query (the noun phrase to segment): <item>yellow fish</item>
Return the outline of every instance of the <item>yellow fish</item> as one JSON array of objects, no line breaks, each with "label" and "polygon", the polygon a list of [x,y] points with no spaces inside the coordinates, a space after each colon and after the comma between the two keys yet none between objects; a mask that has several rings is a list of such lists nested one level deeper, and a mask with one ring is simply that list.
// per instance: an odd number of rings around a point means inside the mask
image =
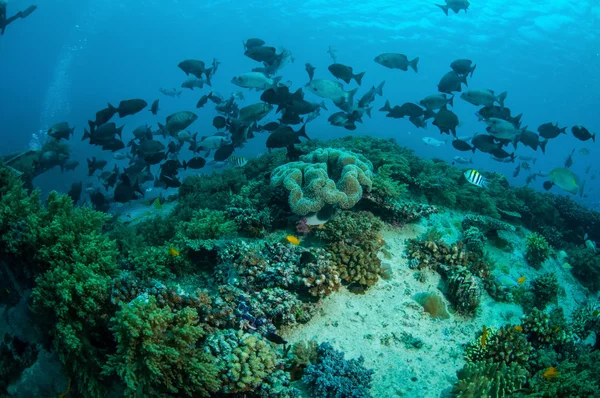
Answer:
[{"label": "yellow fish", "polygon": [[174,257],[178,257],[180,254],[180,252],[176,249],[174,247],[170,247],[169,250],[169,254]]},{"label": "yellow fish", "polygon": [[520,285],[521,285],[526,281],[526,277],[522,276],[521,277],[517,279],[517,283]]},{"label": "yellow fish", "polygon": [[515,324],[514,329],[519,332],[523,332],[523,330],[522,326],[518,325],[516,325]]},{"label": "yellow fish", "polygon": [[298,245],[300,244],[300,240],[296,237],[291,235],[287,235],[289,236],[286,236],[286,240],[294,245]]},{"label": "yellow fish", "polygon": [[547,379],[551,379],[556,378],[559,374],[559,372],[553,367],[549,367],[543,374],[544,378]]},{"label": "yellow fish", "polygon": [[480,339],[480,342],[483,347],[485,347],[487,343],[487,341],[489,334],[487,327],[484,324],[482,331],[482,335]]}]

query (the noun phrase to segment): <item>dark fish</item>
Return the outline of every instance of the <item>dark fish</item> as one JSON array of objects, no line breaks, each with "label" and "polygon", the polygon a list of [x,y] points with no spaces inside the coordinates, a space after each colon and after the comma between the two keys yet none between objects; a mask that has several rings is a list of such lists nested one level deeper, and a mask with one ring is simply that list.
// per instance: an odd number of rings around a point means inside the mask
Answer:
[{"label": "dark fish", "polygon": [[118,179],[119,175],[119,169],[117,165],[115,165],[115,166],[112,173],[106,178],[106,184],[103,184],[106,190],[110,187],[114,187]]},{"label": "dark fish", "polygon": [[365,108],[369,106],[375,99],[375,95],[383,96],[383,92],[382,90],[385,83],[385,81],[382,81],[378,87],[374,86],[363,95],[358,102],[358,107],[361,108]]},{"label": "dark fish", "polygon": [[153,154],[147,155],[144,157],[144,161],[149,165],[154,165],[158,164],[167,158],[168,154],[168,152],[158,152]]},{"label": "dark fish", "polygon": [[178,64],[178,66],[185,74],[189,76],[191,74],[198,78],[198,79],[202,79],[202,74],[208,79],[211,72],[211,69],[206,70],[204,61],[189,59],[183,61]]},{"label": "dark fish", "polygon": [[113,197],[116,202],[121,203],[126,203],[130,201],[138,198],[137,192],[143,197],[143,192],[139,186],[138,182],[136,181],[135,185],[132,185],[130,179],[126,174],[121,174],[121,181],[115,188]]},{"label": "dark fish", "polygon": [[72,161],[67,160],[66,161],[60,164],[61,170],[61,172],[68,171],[74,171],[75,169],[80,163],[79,161],[71,160]]},{"label": "dark fish", "polygon": [[274,343],[279,345],[283,345],[287,344],[287,341],[280,336],[273,332],[268,332],[264,335],[266,339]]},{"label": "dark fish", "polygon": [[259,38],[251,38],[244,42],[243,41],[244,49],[245,51],[252,48],[257,47],[263,46],[265,43],[265,41]]},{"label": "dark fish", "polygon": [[109,207],[109,206],[104,195],[98,190],[95,191],[91,193],[90,194],[90,200],[93,206],[94,210],[101,211],[107,211]]},{"label": "dark fish", "polygon": [[358,74],[354,74],[352,67],[338,63],[334,63],[327,68],[336,78],[343,80],[345,83],[349,84],[352,79],[356,81],[359,86],[365,73],[366,72],[362,72]]},{"label": "dark fish", "polygon": [[[170,175],[163,173],[161,173],[159,177],[159,182],[163,184],[164,184],[165,187],[170,188],[177,188],[181,186],[181,182],[176,176]],[[156,186],[156,182],[155,180],[155,184]]]},{"label": "dark fish", "polygon": [[566,169],[570,168],[573,164],[573,156],[575,152],[575,149],[573,149],[571,153],[571,155],[570,153],[565,161],[564,166]]},{"label": "dark fish", "polygon": [[280,105],[278,108],[278,111],[282,109],[287,109],[285,110],[300,115],[306,115],[321,109],[328,110],[323,100],[321,103],[312,103],[303,99],[293,99],[284,105]]},{"label": "dark fish", "polygon": [[420,128],[427,128],[427,123],[424,118],[425,117],[415,117],[417,118],[412,117],[408,119],[415,127]]},{"label": "dark fish", "polygon": [[265,90],[261,95],[260,100],[269,104],[282,106],[294,100],[303,100],[304,95],[300,87],[295,93],[290,93],[289,87],[285,86],[279,86]]},{"label": "dark fish", "polygon": [[177,174],[177,170],[185,167],[177,160],[167,160],[166,162],[160,165],[161,172],[171,175]]},{"label": "dark fish", "polygon": [[96,118],[94,123],[92,123],[96,126],[99,126],[104,124],[110,121],[111,118],[117,113],[117,109],[112,106],[109,103],[109,107],[101,110],[96,113]]},{"label": "dark fish", "polygon": [[302,265],[306,265],[317,262],[317,260],[316,256],[309,251],[303,251],[300,257],[300,262]]},{"label": "dark fish", "polygon": [[549,122],[539,126],[538,129],[539,134],[544,138],[550,139],[558,137],[561,134],[566,134],[566,128],[568,127],[559,128],[557,123],[553,125],[551,122]]},{"label": "dark fish", "polygon": [[[125,100],[120,102],[119,106],[116,110],[120,118],[127,117],[125,116],[133,115],[139,112],[144,109],[147,105],[147,101],[140,99],[133,99],[129,100]],[[113,105],[108,104],[109,108]]]},{"label": "dark fish", "polygon": [[548,144],[548,139],[541,141],[540,142],[539,135],[536,133],[525,129],[522,133],[519,139],[520,142],[536,151],[537,151],[538,147],[541,148],[542,152],[545,153],[547,142]]},{"label": "dark fish", "polygon": [[70,189],[67,194],[73,200],[74,204],[77,204],[80,199],[82,191],[82,182],[76,182],[78,183],[73,183]]},{"label": "dark fish", "polygon": [[571,130],[574,136],[578,139],[582,141],[586,141],[590,139],[591,138],[595,143],[596,134],[591,134],[584,126],[578,125],[577,126],[573,126]]},{"label": "dark fish", "polygon": [[203,108],[206,104],[210,98],[211,94],[207,94],[209,95],[203,95],[199,100],[196,105],[196,108]]},{"label": "dark fish", "polygon": [[295,113],[291,112],[285,112],[278,120],[283,124],[294,125],[301,124],[304,122],[303,118],[299,115]]},{"label": "dark fish", "polygon": [[418,65],[419,57],[417,57],[411,61],[409,61],[406,55],[398,53],[384,53],[377,56],[374,60],[377,63],[388,68],[393,69],[399,69],[407,72],[409,66],[416,72],[418,72]]},{"label": "dark fish", "polygon": [[159,109],[159,99],[156,99],[152,104],[150,110],[149,110],[153,115],[157,115],[157,113]]},{"label": "dark fish", "polygon": [[505,120],[511,122],[516,128],[520,128],[520,124],[522,116],[522,113],[516,116],[512,117],[510,109],[506,107],[495,106],[487,106],[480,109],[476,114],[479,120],[486,120],[492,118],[496,118]]},{"label": "dark fish", "polygon": [[437,4],[435,5],[437,6],[443,10],[446,15],[448,15],[448,10],[453,10],[457,14],[460,10],[464,10],[466,14],[468,8],[470,4],[468,0],[445,0],[446,4],[441,5]]},{"label": "dark fish", "polygon": [[98,127],[90,132],[84,129],[84,134],[81,140],[89,139],[91,145],[103,145],[104,142],[109,141],[113,139],[117,136],[122,137],[122,131],[124,126],[117,128],[115,122],[110,122],[102,125]]},{"label": "dark fish", "polygon": [[200,169],[204,167],[206,163],[205,159],[201,157],[195,157],[186,162],[184,159],[183,164],[184,171],[188,169],[186,168],[196,169]]},{"label": "dark fish", "polygon": [[215,151],[213,159],[216,161],[224,161],[232,155],[235,149],[233,144],[228,144],[230,145],[224,145],[219,148]]},{"label": "dark fish", "polygon": [[253,47],[246,50],[244,54],[248,57],[254,60],[259,62],[263,62],[270,65],[276,60],[276,50],[274,47],[260,46],[256,46],[258,47]]},{"label": "dark fish", "polygon": [[449,98],[446,97],[446,94],[434,94],[426,97],[418,103],[428,110],[438,110],[445,106],[449,104],[449,105],[453,107],[453,101],[454,97],[453,95]]},{"label": "dark fish", "polygon": [[125,148],[125,146],[124,142],[116,138],[112,138],[112,139],[105,141],[102,142],[102,150],[109,150],[113,152],[115,152],[121,149]]},{"label": "dark fish", "polygon": [[397,119],[402,118],[405,116],[400,106],[397,106],[397,105],[392,108],[388,100],[387,99],[385,104],[381,109],[380,107],[379,111],[384,112],[388,112],[387,116],[385,117],[395,118]]},{"label": "dark fish", "polygon": [[222,116],[216,116],[213,120],[213,126],[217,129],[221,129],[226,127],[227,125],[227,120]]},{"label": "dark fish", "polygon": [[306,63],[305,66],[305,68],[308,74],[309,78],[309,82],[313,80],[314,76],[314,72],[316,68],[311,65],[310,63]]},{"label": "dark fish", "polygon": [[266,147],[270,149],[271,148],[285,148],[297,143],[301,143],[300,138],[301,136],[307,139],[311,139],[307,135],[305,129],[305,124],[298,131],[294,131],[291,127],[287,126],[282,126],[271,134],[268,138],[266,142]]},{"label": "dark fish", "polygon": [[521,164],[517,165],[517,166],[513,172],[513,177],[517,177],[519,175],[521,168]]},{"label": "dark fish", "polygon": [[68,140],[70,136],[74,134],[75,128],[70,128],[67,122],[64,122],[55,124],[48,130],[47,134],[52,137],[58,140],[63,139]]},{"label": "dark fish", "polygon": [[270,131],[275,131],[281,125],[277,122],[270,122],[261,127],[262,130],[272,132]]},{"label": "dark fish", "polygon": [[501,148],[497,148],[490,152],[490,154],[499,159],[505,159],[510,157],[513,163],[515,158],[514,153],[509,153],[500,147]]},{"label": "dark fish", "polygon": [[461,83],[468,87],[466,78],[466,74],[461,76],[454,71],[450,71],[443,76],[438,84],[438,91],[444,93],[452,94],[452,92],[460,92],[462,91],[461,87]]},{"label": "dark fish", "polygon": [[458,139],[456,139],[452,141],[452,146],[456,149],[460,151],[470,151],[475,152],[476,148],[465,141]]},{"label": "dark fish", "polygon": [[[170,134],[172,135],[176,134],[190,126],[193,122],[197,120],[197,115],[192,112],[186,111],[180,111],[182,112],[177,112],[168,116],[166,120],[166,124],[165,127]],[[159,123],[159,127],[164,128],[160,125]]]},{"label": "dark fish", "polygon": [[342,111],[343,112],[338,112],[331,115],[327,120],[334,126],[338,126],[346,128],[348,130],[356,130],[355,122],[358,120],[354,112],[349,114]]},{"label": "dark fish", "polygon": [[149,126],[147,125],[141,125],[136,128],[132,132],[135,138],[136,139],[141,140],[152,139],[153,134]]},{"label": "dark fish", "polygon": [[493,136],[484,134],[478,134],[471,140],[471,144],[476,148],[482,152],[487,153],[492,153],[495,149],[501,148],[501,144],[496,142]]},{"label": "dark fish", "polygon": [[[407,102],[400,106],[402,113],[410,118],[417,118],[425,115],[426,111],[422,108],[419,106],[413,103]],[[433,117],[434,113],[430,112]]]},{"label": "dark fish", "polygon": [[451,134],[456,137],[456,128],[459,124],[459,120],[456,114],[444,107],[439,110],[437,114],[435,114],[433,123],[432,124],[438,127],[441,133]]},{"label": "dark fish", "polygon": [[299,157],[306,154],[307,153],[297,148],[293,144],[286,147],[286,156],[288,160],[293,161],[297,161],[301,158]]},{"label": "dark fish", "polygon": [[105,160],[97,160],[96,157],[92,157],[92,159],[87,159],[89,176],[93,175],[96,170],[101,170],[107,165],[107,161]]},{"label": "dark fish", "polygon": [[165,150],[165,146],[162,142],[154,140],[144,140],[138,145],[136,144],[132,145],[132,153],[139,155],[140,157],[144,157],[155,154],[161,152]]},{"label": "dark fish", "polygon": [[476,64],[472,64],[472,61],[467,59],[460,59],[453,61],[450,65],[450,66],[457,74],[462,75],[470,75],[471,78],[476,67]]}]

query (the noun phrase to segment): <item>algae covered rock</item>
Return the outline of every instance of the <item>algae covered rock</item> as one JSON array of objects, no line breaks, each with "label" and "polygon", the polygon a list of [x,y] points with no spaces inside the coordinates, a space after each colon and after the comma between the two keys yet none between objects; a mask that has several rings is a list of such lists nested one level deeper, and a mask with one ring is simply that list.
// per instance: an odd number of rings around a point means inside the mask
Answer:
[{"label": "algae covered rock", "polygon": [[288,163],[276,168],[271,175],[271,186],[275,187],[282,186],[289,191],[289,204],[293,213],[303,216],[320,210],[327,204],[336,205],[344,209],[351,209],[363,197],[363,189],[368,192],[372,189],[373,166],[364,156],[339,149],[321,148],[301,157],[301,161]]}]

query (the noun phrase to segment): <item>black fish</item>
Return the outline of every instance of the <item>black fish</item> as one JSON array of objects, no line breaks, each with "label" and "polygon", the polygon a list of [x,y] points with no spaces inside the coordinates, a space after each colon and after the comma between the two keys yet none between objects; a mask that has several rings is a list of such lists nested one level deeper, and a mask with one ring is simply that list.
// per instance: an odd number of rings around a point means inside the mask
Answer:
[{"label": "black fish", "polygon": [[244,42],[243,41],[244,49],[245,50],[247,50],[255,47],[259,47],[264,45],[265,43],[265,41],[259,38],[251,38]]},{"label": "black fish", "polygon": [[573,149],[571,153],[571,155],[570,153],[565,161],[564,166],[566,169],[570,168],[573,164],[573,156],[575,152],[575,149]]},{"label": "black fish", "polygon": [[172,175],[176,174],[178,169],[184,168],[184,166],[177,160],[169,160],[159,166],[162,172],[169,175]]},{"label": "black fish", "polygon": [[109,150],[113,152],[117,151],[124,148],[125,144],[121,140],[114,138],[113,139],[106,141],[102,142],[102,150]]},{"label": "black fish", "polygon": [[300,157],[301,156],[306,154],[305,152],[301,150],[296,148],[294,144],[287,146],[286,156],[288,160],[293,161],[298,161]]},{"label": "black fish", "polygon": [[466,14],[469,4],[470,6],[469,0],[445,0],[446,4],[441,5],[437,4],[436,5],[444,11],[445,15],[448,15],[448,10],[453,10],[457,14],[460,10],[464,10]]},{"label": "black fish", "polygon": [[133,99],[121,101],[118,108],[114,108],[111,104],[108,104],[109,108],[115,109],[118,113],[120,118],[127,117],[125,116],[133,115],[139,112],[144,109],[147,105],[147,101],[140,99]]},{"label": "black fish", "polygon": [[476,148],[472,146],[468,143],[465,141],[458,139],[456,139],[452,141],[452,146],[456,149],[460,151],[470,151],[475,152]]},{"label": "black fish", "polygon": [[276,344],[283,345],[287,344],[287,341],[280,336],[273,332],[268,332],[264,335],[266,339]]},{"label": "black fish", "polygon": [[258,47],[253,47],[246,50],[244,54],[248,57],[254,60],[259,62],[263,62],[270,65],[277,59],[276,53],[276,49],[274,47],[260,46],[256,46]]},{"label": "black fish", "polygon": [[146,156],[145,155],[144,160],[147,164],[151,165],[155,165],[167,158],[168,154],[168,152],[158,152]]},{"label": "black fish", "polygon": [[358,74],[354,74],[352,67],[338,63],[334,63],[327,68],[336,78],[343,80],[345,83],[349,84],[352,79],[356,81],[359,86],[365,73],[363,72]]},{"label": "black fish", "polygon": [[216,116],[213,120],[213,125],[216,129],[220,129],[225,128],[227,124],[227,120],[222,116]]},{"label": "black fish", "polygon": [[267,131],[272,132],[270,131],[275,131],[281,125],[277,122],[270,122],[265,125],[260,127],[261,130]]},{"label": "black fish", "polygon": [[74,204],[77,204],[81,196],[82,190],[82,182],[77,182],[79,183],[73,183],[70,189],[67,194],[73,200]]},{"label": "black fish", "polygon": [[209,95],[203,95],[199,100],[196,105],[196,108],[203,108],[211,97],[211,94],[207,94]]},{"label": "black fish", "polygon": [[525,145],[531,148],[535,151],[537,151],[538,147],[541,148],[542,152],[545,153],[546,146],[548,142],[548,139],[541,141],[540,142],[539,135],[536,133],[525,129],[521,134],[519,141]]},{"label": "black fish", "polygon": [[183,61],[178,64],[178,66],[186,75],[193,74],[197,79],[202,79],[203,73],[208,80],[212,72],[212,68],[208,69],[205,68],[205,64],[203,61],[197,60],[188,59]]},{"label": "black fish", "polygon": [[590,139],[591,138],[595,143],[596,134],[591,134],[584,126],[578,125],[577,126],[573,126],[571,130],[574,136],[578,139],[582,141],[586,141]]},{"label": "black fish", "polygon": [[305,66],[307,72],[309,77],[309,82],[311,82],[313,80],[314,76],[314,72],[316,68],[311,65],[310,63],[306,63]]},{"label": "black fish", "polygon": [[105,160],[97,160],[96,157],[92,157],[92,159],[87,159],[89,176],[93,175],[96,170],[101,170],[107,165],[107,161]]},{"label": "black fish", "polygon": [[95,126],[99,126],[104,124],[110,121],[111,118],[117,113],[117,109],[112,106],[109,103],[109,107],[101,110],[96,113],[96,119],[94,123]]},{"label": "black fish", "polygon": [[110,174],[106,180],[106,184],[103,184],[106,190],[110,187],[114,187],[118,179],[119,175],[119,169],[117,165],[115,165],[115,166],[112,173]]},{"label": "black fish", "polygon": [[157,113],[159,109],[159,99],[156,99],[152,104],[150,110],[149,110],[153,115],[157,115]]},{"label": "black fish", "polygon": [[70,128],[67,122],[61,122],[63,123],[58,123],[52,126],[47,132],[48,135],[58,140],[63,139],[68,140],[71,135],[74,135],[75,128]]},{"label": "black fish", "polygon": [[130,179],[126,174],[121,174],[121,182],[115,187],[114,194],[114,201],[121,203],[126,203],[130,201],[138,198],[137,193],[143,196],[143,192],[139,186],[137,181],[135,185],[132,185]]},{"label": "black fish", "polygon": [[488,152],[497,158],[502,159],[504,159],[510,157],[512,162],[514,162],[515,157],[514,153],[509,153],[500,147],[495,149],[490,152]]},{"label": "black fish", "polygon": [[186,162],[184,159],[183,164],[184,170],[187,170],[187,168],[194,169],[200,169],[204,167],[206,163],[205,159],[201,157],[195,157]]},{"label": "black fish", "polygon": [[235,148],[233,144],[228,144],[230,145],[224,145],[219,148],[215,151],[213,159],[216,161],[224,161],[230,157],[233,153]]},{"label": "black fish", "polygon": [[301,136],[307,139],[311,139],[307,135],[305,129],[305,124],[297,132],[288,126],[282,126],[270,135],[267,140],[266,145],[267,148],[285,148],[290,146],[294,144],[301,143],[300,138]]},{"label": "black fish", "polygon": [[438,127],[440,131],[440,133],[444,133],[448,134],[452,133],[452,135],[456,137],[456,128],[459,124],[459,120],[456,114],[448,109],[445,106],[439,110],[437,114],[435,114],[434,120],[432,124]]},{"label": "black fish", "polygon": [[476,148],[482,152],[487,153],[491,153],[495,150],[501,148],[501,144],[496,142],[493,136],[484,134],[480,134],[475,136],[471,141],[471,144]]},{"label": "black fish", "polygon": [[282,116],[282,117],[278,119],[282,124],[293,125],[295,125],[300,124],[304,122],[303,118],[299,115],[293,112],[285,112]]},{"label": "black fish", "polygon": [[[161,173],[158,181],[168,188],[177,188],[181,186],[181,181],[175,176],[170,175],[163,173]],[[157,182],[155,180],[155,187]]]},{"label": "black fish", "polygon": [[557,123],[553,125],[551,122],[549,122],[539,126],[538,129],[539,134],[544,138],[550,139],[558,137],[561,134],[566,134],[566,128],[568,127],[559,128]]},{"label": "black fish", "polygon": [[91,193],[90,194],[90,200],[93,205],[94,210],[101,211],[107,211],[109,207],[105,197],[100,191],[97,190]]},{"label": "black fish", "polygon": [[386,117],[399,119],[404,117],[405,116],[400,106],[397,105],[392,108],[388,100],[387,99],[385,105],[378,111],[387,112],[389,113],[386,116]]},{"label": "black fish", "polygon": [[450,71],[443,76],[438,84],[438,91],[444,93],[452,94],[455,90],[457,92],[461,92],[461,83],[468,87],[467,81],[465,75],[461,76],[454,71]]},{"label": "black fish", "polygon": [[471,78],[476,67],[476,64],[472,64],[472,61],[467,59],[460,59],[453,61],[450,65],[450,66],[453,70],[455,72],[460,75],[465,75],[463,76],[470,75]]}]

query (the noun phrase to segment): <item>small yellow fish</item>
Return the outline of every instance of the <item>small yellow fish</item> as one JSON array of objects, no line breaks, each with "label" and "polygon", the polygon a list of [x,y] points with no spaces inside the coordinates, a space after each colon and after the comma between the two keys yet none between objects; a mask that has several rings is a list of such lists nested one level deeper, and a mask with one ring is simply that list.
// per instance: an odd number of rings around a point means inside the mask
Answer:
[{"label": "small yellow fish", "polygon": [[553,367],[549,367],[543,374],[544,378],[547,379],[551,379],[556,378],[559,374],[559,372]]},{"label": "small yellow fish", "polygon": [[489,334],[487,327],[484,324],[482,331],[482,335],[480,339],[480,342],[483,347],[485,347],[486,346]]},{"label": "small yellow fish", "polygon": [[178,257],[180,254],[180,252],[176,249],[174,247],[170,247],[169,250],[169,254],[173,257]]},{"label": "small yellow fish", "polygon": [[514,329],[519,332],[523,332],[523,330],[522,326],[518,325],[516,325],[515,324]]},{"label": "small yellow fish", "polygon": [[521,277],[517,279],[517,283],[520,285],[521,285],[526,281],[526,277],[522,276]]},{"label": "small yellow fish", "polygon": [[300,244],[300,240],[296,237],[291,235],[287,235],[289,236],[286,236],[286,240],[294,245],[298,245]]}]

